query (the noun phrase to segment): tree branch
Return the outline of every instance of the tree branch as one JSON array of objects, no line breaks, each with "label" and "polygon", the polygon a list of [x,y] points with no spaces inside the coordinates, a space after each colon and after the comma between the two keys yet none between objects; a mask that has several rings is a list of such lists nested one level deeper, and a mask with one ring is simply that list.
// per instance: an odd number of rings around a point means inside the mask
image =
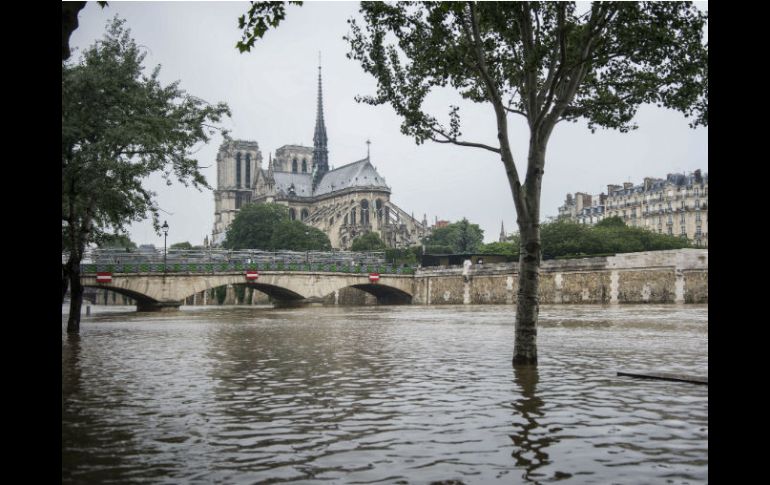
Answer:
[{"label": "tree branch", "polygon": [[430,127],[431,130],[444,138],[443,140],[434,137],[430,137],[431,140],[435,142],[445,144],[449,143],[461,146],[466,146],[471,147],[482,148],[495,153],[500,154],[501,152],[499,148],[494,147],[480,143],[460,141],[455,138],[451,137],[441,130],[436,128],[435,126]]}]

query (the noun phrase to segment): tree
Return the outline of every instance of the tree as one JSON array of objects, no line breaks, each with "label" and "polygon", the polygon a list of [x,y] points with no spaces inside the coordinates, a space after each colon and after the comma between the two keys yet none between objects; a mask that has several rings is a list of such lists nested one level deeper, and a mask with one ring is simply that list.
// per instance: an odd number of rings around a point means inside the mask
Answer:
[{"label": "tree", "polygon": [[331,244],[327,235],[322,231],[316,228],[306,225],[300,221],[294,220],[285,220],[278,223],[274,228],[271,238],[270,247],[276,250],[292,250],[296,251],[319,250],[331,250]]},{"label": "tree", "polygon": [[605,227],[609,228],[612,227],[626,227],[624,220],[618,216],[613,216],[611,217],[605,218],[598,222],[595,226],[600,228]]},{"label": "tree", "polygon": [[241,207],[227,230],[223,247],[230,249],[258,249],[269,250],[273,249],[272,238],[274,229],[279,223],[290,220],[288,209],[285,205],[270,203],[264,204],[247,204]]},{"label": "tree", "polygon": [[187,241],[183,242],[175,243],[169,246],[169,249],[174,249],[189,250],[193,249],[193,247],[191,243]]},{"label": "tree", "polygon": [[484,254],[502,254],[508,256],[509,261],[515,258],[518,259],[519,253],[519,246],[511,242],[493,242],[491,243],[485,244],[479,249],[479,253]]},{"label": "tree", "polygon": [[[403,120],[402,133],[413,137],[418,144],[427,140],[487,150],[500,158],[506,173],[515,207],[520,238],[519,283],[512,364],[537,364],[536,332],[539,309],[538,291],[541,256],[540,219],[540,194],[548,142],[557,122],[585,120],[591,132],[600,127],[617,129],[624,133],[636,127],[631,122],[640,104],[652,103],[681,111],[692,120],[691,126],[707,125],[707,48],[701,40],[708,15],[686,2],[594,2],[581,13],[573,2],[453,2],[398,3],[362,2],[363,27],[351,18],[350,54],[379,83],[376,95],[357,98],[371,105],[389,104]],[[469,101],[491,105],[497,127],[497,146],[463,139],[459,106],[449,106],[447,124],[422,109],[425,99],[435,88],[452,88]],[[523,116],[530,133],[525,176],[521,178],[512,154],[507,116]]]},{"label": "tree", "polygon": [[477,251],[483,243],[483,230],[476,224],[472,224],[465,217],[462,220],[443,227],[434,229],[431,234],[423,239],[423,243],[426,247],[426,252],[435,254],[440,253],[467,253]]},{"label": "tree", "polygon": [[374,232],[367,232],[367,233],[354,239],[351,246],[351,251],[372,251],[385,250],[387,245],[383,242],[378,233]]},{"label": "tree", "polygon": [[594,226],[590,226],[566,220],[558,220],[541,226],[541,239],[545,258],[582,256],[685,248],[690,246],[689,242],[684,238],[655,233],[640,227],[627,227],[621,218],[611,217],[601,221]]},{"label": "tree", "polygon": [[113,235],[107,234],[102,237],[101,241],[97,242],[97,245],[101,248],[113,248],[136,249],[137,245],[126,235],[117,234]]},{"label": "tree", "polygon": [[101,240],[106,234],[123,231],[126,224],[151,216],[155,229],[159,233],[158,207],[153,193],[142,186],[142,180],[154,173],[161,173],[170,186],[174,177],[186,186],[210,188],[191,154],[198,144],[207,142],[218,128],[214,125],[230,112],[225,104],[212,105],[181,90],[178,81],[164,87],[159,82],[159,66],[148,76],[144,74],[144,56],[124,26],[125,21],[117,18],[108,23],[106,36],[87,49],[78,64],[63,62],[62,70],[62,248],[68,252],[68,262],[63,266],[62,295],[66,294],[68,281],[72,295],[67,330],[78,332],[83,289],[80,280],[80,264],[86,245]]}]

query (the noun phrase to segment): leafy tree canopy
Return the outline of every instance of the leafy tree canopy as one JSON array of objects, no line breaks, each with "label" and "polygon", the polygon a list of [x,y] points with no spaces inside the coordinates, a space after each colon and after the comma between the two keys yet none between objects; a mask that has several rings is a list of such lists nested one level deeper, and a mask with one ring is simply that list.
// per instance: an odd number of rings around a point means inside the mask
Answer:
[{"label": "leafy tree canopy", "polygon": [[264,204],[247,204],[241,207],[227,230],[223,247],[230,249],[258,249],[269,250],[273,249],[272,242],[273,231],[278,224],[290,220],[288,209],[285,205],[270,203]]},{"label": "leafy tree canopy", "polygon": [[546,258],[565,256],[576,256],[617,253],[624,253],[685,248],[690,247],[690,243],[684,238],[656,233],[643,228],[626,226],[620,218],[620,224],[613,217],[602,221],[611,220],[608,224],[603,225],[599,223],[594,226],[590,226],[568,221],[559,221],[543,224],[542,228],[543,252]]},{"label": "leafy tree canopy", "polygon": [[130,240],[129,236],[122,234],[107,234],[102,237],[100,241],[97,242],[97,246],[101,248],[112,248],[135,249],[138,247],[134,242]]},{"label": "leafy tree canopy", "polygon": [[187,241],[183,242],[175,243],[169,246],[170,249],[176,249],[189,250],[193,249],[193,248],[192,244]]},{"label": "leafy tree canopy", "polygon": [[381,239],[379,234],[375,232],[367,232],[367,233],[354,239],[351,246],[351,251],[374,251],[386,249],[386,245]]},{"label": "leafy tree canopy", "polygon": [[485,244],[479,248],[479,252],[483,254],[502,254],[508,256],[511,260],[518,259],[519,253],[519,245],[512,242],[494,242]]},{"label": "leafy tree canopy", "polygon": [[389,248],[385,250],[386,261],[393,263],[395,265],[415,265],[420,261],[422,254],[422,246],[414,246],[407,248]]},{"label": "leafy tree canopy", "polygon": [[258,2],[252,1],[248,12],[238,18],[238,27],[242,32],[242,36],[241,40],[237,42],[236,46],[241,53],[250,51],[257,39],[262,38],[270,27],[277,27],[285,17],[286,4],[302,5],[303,1],[270,1]]},{"label": "leafy tree canopy", "polygon": [[603,219],[596,224],[595,227],[625,227],[626,225],[624,221],[621,217],[617,216],[608,217]]},{"label": "leafy tree canopy", "polygon": [[444,227],[434,229],[432,233],[423,239],[423,244],[425,244],[427,253],[439,254],[438,249],[449,249],[444,253],[467,253],[477,251],[483,243],[483,230],[476,224],[472,224],[465,217],[460,221],[451,223]]},{"label": "leafy tree canopy", "polygon": [[322,231],[316,228],[306,225],[300,221],[294,220],[285,220],[278,223],[274,228],[271,238],[270,247],[276,250],[292,250],[296,251],[315,250],[331,250],[331,244],[327,235]]},{"label": "leafy tree canopy", "polygon": [[212,105],[181,90],[178,81],[164,87],[158,82],[159,66],[147,77],[142,64],[145,56],[131,37],[124,20],[116,18],[109,23],[106,36],[85,51],[79,64],[64,62],[62,71],[62,218],[72,237],[77,238],[81,244],[93,241],[110,229],[122,230],[125,224],[152,216],[155,229],[159,229],[158,210],[153,193],[142,186],[143,178],[159,171],[170,185],[173,176],[186,186],[210,188],[191,153],[198,144],[207,142],[217,129],[214,125],[231,112],[225,104]]}]

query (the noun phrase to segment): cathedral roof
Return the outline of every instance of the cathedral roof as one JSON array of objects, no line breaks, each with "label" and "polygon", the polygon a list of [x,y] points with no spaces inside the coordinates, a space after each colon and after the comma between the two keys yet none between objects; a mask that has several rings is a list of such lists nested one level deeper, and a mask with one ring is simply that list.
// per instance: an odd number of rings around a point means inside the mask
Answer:
[{"label": "cathedral roof", "polygon": [[[290,195],[294,195],[302,197],[310,197],[313,195],[312,190],[312,175],[309,173],[277,172],[273,174],[275,182],[274,188],[277,194]],[[293,184],[295,193],[291,194],[291,190]]]},{"label": "cathedral roof", "polygon": [[384,179],[371,164],[368,158],[338,168],[327,172],[318,184],[315,191],[315,195],[320,195],[348,188],[357,187],[364,187],[391,190],[386,184]]},{"label": "cathedral roof", "polygon": [[[312,181],[312,174],[308,173],[280,172],[274,172],[275,188],[276,194],[291,195],[302,197],[318,196],[354,187],[382,189],[390,191],[383,178],[370,163],[367,158],[359,161],[343,166],[325,173],[313,192]],[[290,192],[293,185],[293,194]]]}]

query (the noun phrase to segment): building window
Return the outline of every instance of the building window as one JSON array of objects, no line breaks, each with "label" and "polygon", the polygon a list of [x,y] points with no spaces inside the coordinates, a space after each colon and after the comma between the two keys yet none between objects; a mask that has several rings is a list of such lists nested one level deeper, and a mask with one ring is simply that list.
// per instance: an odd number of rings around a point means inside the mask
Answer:
[{"label": "building window", "polygon": [[304,159],[302,161],[302,173],[307,173],[307,161],[308,160]]},{"label": "building window", "polygon": [[291,220],[296,220],[296,213],[295,209],[291,208],[289,210],[289,215]]},{"label": "building window", "polygon": [[250,188],[251,186],[251,157],[249,153],[248,152],[245,156],[245,187]]},{"label": "building window", "polygon": [[668,235],[673,235],[673,228],[672,226],[668,226]]},{"label": "building window", "polygon": [[694,196],[697,197],[699,196],[699,189],[700,188],[696,187],[694,189]]},{"label": "building window", "polygon": [[237,152],[236,157],[235,167],[236,171],[236,187],[239,188],[241,187],[241,152]]},{"label": "building window", "polygon": [[307,218],[309,214],[307,209],[302,209],[301,211],[300,218],[301,216],[301,221],[305,221]]},{"label": "building window", "polygon": [[369,205],[367,200],[361,200],[360,204],[361,208],[361,215],[360,222],[365,225],[369,224]]},{"label": "building window", "polygon": [[356,222],[356,209],[357,208],[353,207],[350,212],[350,220],[351,224],[355,224]]},{"label": "building window", "polygon": [[376,199],[375,202],[376,217],[381,220],[383,216],[383,205],[381,199]]},{"label": "building window", "polygon": [[292,171],[293,173],[297,173],[298,171],[298,163],[296,158],[294,158],[292,162]]}]

